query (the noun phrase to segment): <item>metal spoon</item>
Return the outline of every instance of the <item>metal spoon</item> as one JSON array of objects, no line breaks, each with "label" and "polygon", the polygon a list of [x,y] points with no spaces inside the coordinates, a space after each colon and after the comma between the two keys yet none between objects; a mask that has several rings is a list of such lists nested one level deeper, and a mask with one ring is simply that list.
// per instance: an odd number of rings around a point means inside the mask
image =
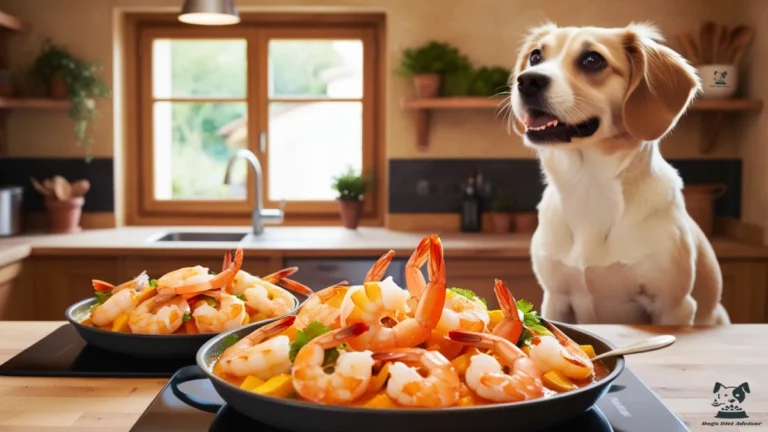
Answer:
[{"label": "metal spoon", "polygon": [[671,345],[675,342],[676,338],[671,335],[659,335],[622,348],[618,348],[602,354],[598,355],[591,359],[593,362],[613,356],[635,354],[653,351],[661,349]]}]

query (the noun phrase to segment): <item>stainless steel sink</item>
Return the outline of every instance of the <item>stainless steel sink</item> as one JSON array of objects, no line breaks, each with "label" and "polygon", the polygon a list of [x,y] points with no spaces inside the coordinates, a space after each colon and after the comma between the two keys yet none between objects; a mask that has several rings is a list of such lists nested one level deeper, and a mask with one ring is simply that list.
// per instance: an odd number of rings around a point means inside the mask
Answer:
[{"label": "stainless steel sink", "polygon": [[151,241],[156,242],[239,242],[245,238],[249,233],[222,233],[200,232],[169,232]]}]

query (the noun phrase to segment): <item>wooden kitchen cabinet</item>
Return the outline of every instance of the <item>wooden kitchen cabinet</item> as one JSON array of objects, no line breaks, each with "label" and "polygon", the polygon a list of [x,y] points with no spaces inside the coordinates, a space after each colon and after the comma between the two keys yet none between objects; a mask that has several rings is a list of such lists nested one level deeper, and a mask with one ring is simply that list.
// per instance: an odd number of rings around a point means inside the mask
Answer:
[{"label": "wooden kitchen cabinet", "polygon": [[526,259],[476,258],[446,258],[446,276],[447,286],[469,289],[485,299],[490,309],[498,309],[498,303],[494,291],[495,278],[503,280],[516,299],[524,299],[534,304],[535,309],[539,311],[543,295],[532,269],[530,260]]},{"label": "wooden kitchen cabinet", "polygon": [[768,261],[733,260],[735,261],[720,261],[723,278],[723,286],[722,303],[728,312],[732,323],[763,323],[768,322],[768,297],[766,293],[768,286]]},{"label": "wooden kitchen cabinet", "polygon": [[29,308],[32,303],[29,293],[24,291],[19,283],[20,276],[22,275],[24,267],[24,261],[17,261],[0,267],[0,320],[13,320],[24,315],[19,313],[20,306]]}]

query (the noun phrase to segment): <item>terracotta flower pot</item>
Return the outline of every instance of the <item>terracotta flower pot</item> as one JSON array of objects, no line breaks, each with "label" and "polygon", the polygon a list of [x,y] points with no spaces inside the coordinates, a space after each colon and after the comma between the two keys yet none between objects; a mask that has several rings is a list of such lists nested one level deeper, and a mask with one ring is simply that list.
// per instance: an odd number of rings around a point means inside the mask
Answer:
[{"label": "terracotta flower pot", "polygon": [[57,76],[53,76],[50,80],[49,85],[49,94],[51,98],[58,99],[67,99],[69,95],[69,90],[67,85],[61,78]]},{"label": "terracotta flower pot", "polygon": [[492,224],[493,232],[496,233],[506,233],[510,232],[513,216],[511,213],[504,213],[494,212],[490,214]]},{"label": "terracotta flower pot", "polygon": [[441,76],[437,74],[420,74],[412,76],[416,97],[419,98],[433,98],[438,96],[441,83]]},{"label": "terracotta flower pot", "polygon": [[341,219],[344,227],[350,229],[356,229],[358,226],[362,215],[363,201],[360,200],[356,201],[351,201],[339,200],[340,212]]},{"label": "terracotta flower pot", "polygon": [[532,233],[536,230],[538,223],[538,215],[537,211],[531,211],[529,212],[518,212],[514,214],[514,218],[515,232],[524,233]]},{"label": "terracotta flower pot", "polygon": [[82,229],[79,225],[82,212],[82,208],[85,201],[83,197],[76,197],[65,200],[59,200],[48,198],[44,201],[48,212],[50,231],[56,233],[67,233],[78,232]]}]

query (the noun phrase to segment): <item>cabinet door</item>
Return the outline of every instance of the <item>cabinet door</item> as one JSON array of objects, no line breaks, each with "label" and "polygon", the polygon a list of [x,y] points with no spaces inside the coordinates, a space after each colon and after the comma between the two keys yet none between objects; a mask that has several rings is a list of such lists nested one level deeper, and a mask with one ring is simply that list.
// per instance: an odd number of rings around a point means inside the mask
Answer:
[{"label": "cabinet door", "polygon": [[473,291],[478,295],[486,299],[489,308],[498,309],[498,303],[494,291],[495,278],[503,280],[516,299],[524,299],[534,304],[535,310],[540,310],[543,293],[533,273],[529,259],[486,259],[446,258],[446,265],[447,286],[469,289]]},{"label": "cabinet door", "polygon": [[93,295],[92,279],[101,279],[107,281],[118,281],[119,272],[118,259],[114,257],[110,258],[96,257],[58,258],[34,258],[34,287],[27,287],[35,290],[35,315],[38,320],[63,320],[66,308],[72,304]]},{"label": "cabinet door", "polygon": [[728,312],[732,323],[764,323],[768,322],[766,306],[766,288],[768,284],[768,262],[762,261],[722,261],[721,266],[723,277],[723,286],[722,303]]}]

